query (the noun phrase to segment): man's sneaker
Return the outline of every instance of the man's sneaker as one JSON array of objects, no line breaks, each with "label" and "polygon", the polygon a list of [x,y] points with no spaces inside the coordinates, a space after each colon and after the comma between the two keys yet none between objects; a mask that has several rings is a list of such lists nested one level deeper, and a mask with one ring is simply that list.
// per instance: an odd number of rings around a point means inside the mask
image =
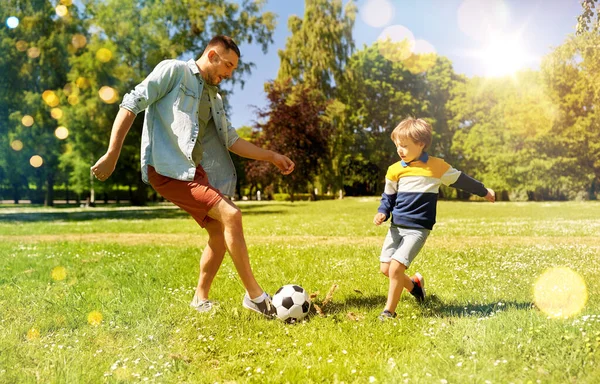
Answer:
[{"label": "man's sneaker", "polygon": [[392,319],[396,317],[396,313],[395,312],[391,312],[388,310],[384,310],[378,317],[378,318],[380,321],[384,321]]},{"label": "man's sneaker", "polygon": [[210,312],[219,305],[216,301],[206,300],[201,300],[199,299],[195,296],[190,305],[193,308],[197,311],[201,313],[205,313]]},{"label": "man's sneaker", "polygon": [[274,317],[276,314],[276,310],[271,301],[271,296],[267,294],[267,296],[262,303],[256,303],[251,300],[247,293],[244,296],[242,306],[250,310],[254,311],[263,315],[270,318]]},{"label": "man's sneaker", "polygon": [[426,295],[425,286],[425,282],[423,276],[419,273],[417,272],[413,277],[412,275],[411,279],[414,284],[414,288],[413,289],[410,293],[414,296],[419,303],[423,303],[425,299]]}]

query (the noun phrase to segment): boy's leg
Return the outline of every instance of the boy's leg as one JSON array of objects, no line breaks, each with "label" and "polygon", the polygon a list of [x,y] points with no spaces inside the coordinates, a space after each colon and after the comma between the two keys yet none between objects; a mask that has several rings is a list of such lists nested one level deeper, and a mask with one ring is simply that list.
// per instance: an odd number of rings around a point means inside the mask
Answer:
[{"label": "boy's leg", "polygon": [[387,301],[384,309],[394,314],[403,289],[407,289],[409,292],[412,291],[414,285],[409,276],[405,274],[407,267],[396,260],[393,259],[389,266],[389,280],[390,278]]},{"label": "boy's leg", "polygon": [[226,250],[223,232],[223,227],[221,223],[215,220],[210,220],[206,222],[205,230],[207,230],[209,237],[208,243],[203,252],[200,261],[200,270],[198,284],[195,296],[200,300],[207,300],[209,296],[210,287],[223,261]]},{"label": "boy's leg", "polygon": [[389,277],[389,273],[390,263],[389,261],[385,262],[381,261],[383,262],[380,262],[380,269],[381,273],[385,275],[387,277]]}]

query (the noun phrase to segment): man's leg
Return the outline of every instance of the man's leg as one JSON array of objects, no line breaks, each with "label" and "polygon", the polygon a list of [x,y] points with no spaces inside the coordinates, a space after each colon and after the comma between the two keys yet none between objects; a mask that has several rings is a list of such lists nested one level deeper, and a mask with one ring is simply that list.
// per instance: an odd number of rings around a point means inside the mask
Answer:
[{"label": "man's leg", "polygon": [[201,300],[207,300],[209,296],[209,291],[212,283],[223,261],[226,249],[223,232],[223,226],[219,221],[213,220],[209,220],[206,224],[205,229],[207,230],[209,237],[208,243],[203,252],[200,261],[200,271],[198,285],[196,291],[196,297]]},{"label": "man's leg", "polygon": [[246,244],[243,232],[241,211],[230,200],[223,198],[209,210],[208,216],[220,222],[224,228],[223,233],[225,245],[233,261],[235,267],[250,298],[256,298],[263,294],[263,290],[259,285],[254,276],[251,268]]}]

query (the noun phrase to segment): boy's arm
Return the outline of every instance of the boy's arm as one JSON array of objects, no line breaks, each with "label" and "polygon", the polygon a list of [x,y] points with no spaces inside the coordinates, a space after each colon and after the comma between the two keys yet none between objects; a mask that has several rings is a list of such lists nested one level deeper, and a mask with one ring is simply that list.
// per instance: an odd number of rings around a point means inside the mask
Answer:
[{"label": "boy's arm", "polygon": [[[397,195],[397,181],[393,181],[386,177],[384,193],[383,193],[380,201],[380,205],[377,212],[384,215],[384,219],[380,221],[380,223],[388,220],[395,204]],[[373,220],[377,223],[378,220]],[[378,216],[376,214],[376,219]]]},{"label": "boy's arm", "polygon": [[442,183],[451,187],[463,190],[472,194],[482,197],[491,202],[495,202],[495,195],[494,191],[485,187],[483,183],[469,176],[464,173],[449,166],[448,172],[447,170],[442,177]]}]

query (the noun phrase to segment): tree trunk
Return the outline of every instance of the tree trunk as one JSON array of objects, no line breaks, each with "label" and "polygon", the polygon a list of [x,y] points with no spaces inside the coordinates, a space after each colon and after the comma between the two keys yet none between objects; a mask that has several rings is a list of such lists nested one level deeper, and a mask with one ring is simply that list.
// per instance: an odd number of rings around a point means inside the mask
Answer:
[{"label": "tree trunk", "polygon": [[54,174],[53,172],[48,172],[46,181],[46,185],[47,187],[45,200],[44,205],[49,207],[54,206]]},{"label": "tree trunk", "polygon": [[134,195],[131,190],[131,185],[130,188],[130,196],[132,197],[131,204],[135,206],[146,206],[148,201],[147,187],[145,183],[140,179],[142,178],[138,178],[137,185],[137,189]]}]

